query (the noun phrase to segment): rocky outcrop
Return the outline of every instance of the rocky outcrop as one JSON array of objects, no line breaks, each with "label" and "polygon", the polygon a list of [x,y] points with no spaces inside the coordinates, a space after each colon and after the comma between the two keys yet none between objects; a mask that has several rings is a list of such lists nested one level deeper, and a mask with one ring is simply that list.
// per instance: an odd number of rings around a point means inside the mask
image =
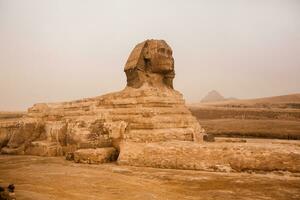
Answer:
[{"label": "rocky outcrop", "polygon": [[27,118],[20,121],[12,123],[13,124],[7,123],[2,123],[0,128],[1,132],[0,133],[2,140],[1,138],[2,147],[1,151],[2,153],[13,154],[24,154],[24,151],[33,141],[38,140],[43,138],[42,134],[44,130],[44,122],[34,119],[29,119]]},{"label": "rocky outcrop", "polygon": [[184,169],[197,170],[230,172],[253,171],[287,171],[296,173],[300,173],[300,150],[299,146],[286,146],[278,144],[267,145],[262,143],[211,143],[206,143],[176,142],[165,142],[141,144],[129,143],[131,142],[121,145],[121,152],[118,160],[119,164],[138,166],[143,166],[159,168]]}]

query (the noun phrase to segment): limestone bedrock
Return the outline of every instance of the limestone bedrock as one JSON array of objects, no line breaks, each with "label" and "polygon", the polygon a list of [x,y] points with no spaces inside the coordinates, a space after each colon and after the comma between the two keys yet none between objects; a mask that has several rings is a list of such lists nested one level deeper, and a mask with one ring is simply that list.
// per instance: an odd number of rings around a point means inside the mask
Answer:
[{"label": "limestone bedrock", "polygon": [[75,101],[58,103],[39,103],[28,109],[27,113],[24,117],[13,122],[2,121],[0,124],[0,147],[2,153],[13,154],[24,154],[46,156],[60,156],[74,152],[79,149],[90,149],[84,152],[90,152],[95,151],[93,155],[99,151],[99,148],[104,148],[113,147],[120,151],[120,144],[125,142],[142,143],[178,141],[202,142],[204,131],[201,127],[196,119],[190,112],[185,105],[185,101],[179,92],[173,89],[173,80],[175,76],[174,67],[174,60],[172,56],[172,50],[166,42],[162,40],[147,40],[135,46],[129,57],[124,69],[127,79],[127,86],[121,91],[97,97],[83,99]]}]

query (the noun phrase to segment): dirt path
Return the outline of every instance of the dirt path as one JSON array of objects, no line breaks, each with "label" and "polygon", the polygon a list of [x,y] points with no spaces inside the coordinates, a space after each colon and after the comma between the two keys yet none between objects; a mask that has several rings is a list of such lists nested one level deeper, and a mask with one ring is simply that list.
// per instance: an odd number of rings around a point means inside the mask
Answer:
[{"label": "dirt path", "polygon": [[115,164],[93,165],[76,164],[58,157],[54,158],[27,156],[6,156],[0,155],[0,185],[5,185],[9,183],[14,183],[16,187],[16,192],[17,200],[46,200],[55,199],[64,200],[68,199],[77,200],[81,199],[102,200],[114,199],[135,200],[173,200],[177,199],[184,200],[192,200],[201,199],[205,200],[216,199],[241,199],[245,200],[256,199],[300,199],[300,178],[293,175],[230,173],[215,173],[192,171],[145,168],[119,166]]}]

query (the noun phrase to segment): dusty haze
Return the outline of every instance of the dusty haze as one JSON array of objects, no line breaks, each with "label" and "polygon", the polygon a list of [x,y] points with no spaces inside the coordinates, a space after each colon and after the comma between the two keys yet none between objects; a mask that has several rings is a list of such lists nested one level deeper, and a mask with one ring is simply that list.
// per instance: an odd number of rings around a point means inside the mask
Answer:
[{"label": "dusty haze", "polygon": [[64,101],[80,98],[100,95],[108,92],[122,89],[126,84],[126,77],[122,71],[128,56],[135,44],[149,38],[165,39],[171,46],[174,52],[176,76],[174,84],[176,89],[182,92],[187,100],[191,102],[199,101],[208,91],[215,89],[225,96],[232,96],[240,98],[250,98],[277,95],[300,92],[300,1],[296,0],[269,0],[187,1],[164,1],[160,0],[146,1],[137,0],[131,1],[107,1],[47,0],[43,1],[35,0],[20,1],[14,0],[0,0],[0,110],[23,110],[37,102]]}]

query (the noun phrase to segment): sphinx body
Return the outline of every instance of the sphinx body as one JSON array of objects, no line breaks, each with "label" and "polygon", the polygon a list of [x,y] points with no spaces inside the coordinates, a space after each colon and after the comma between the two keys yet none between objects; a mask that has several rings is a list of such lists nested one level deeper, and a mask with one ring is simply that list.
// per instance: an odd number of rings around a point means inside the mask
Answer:
[{"label": "sphinx body", "polygon": [[173,89],[173,80],[175,76],[174,67],[174,60],[172,56],[172,51],[165,41],[161,40],[147,40],[135,46],[129,57],[124,70],[127,77],[127,85],[122,91],[108,94],[97,97],[68,102],[58,103],[48,103],[36,104],[30,108],[24,118],[13,124],[2,124],[0,129],[5,136],[5,140],[0,148],[2,153],[15,154],[24,154],[48,156],[59,156],[74,152],[80,149],[86,149],[107,148],[114,147],[118,153],[123,150],[121,148],[129,142],[136,143],[144,143],[174,141],[180,141],[201,142],[203,137],[204,131],[192,115],[185,105],[182,95],[177,91]]}]

